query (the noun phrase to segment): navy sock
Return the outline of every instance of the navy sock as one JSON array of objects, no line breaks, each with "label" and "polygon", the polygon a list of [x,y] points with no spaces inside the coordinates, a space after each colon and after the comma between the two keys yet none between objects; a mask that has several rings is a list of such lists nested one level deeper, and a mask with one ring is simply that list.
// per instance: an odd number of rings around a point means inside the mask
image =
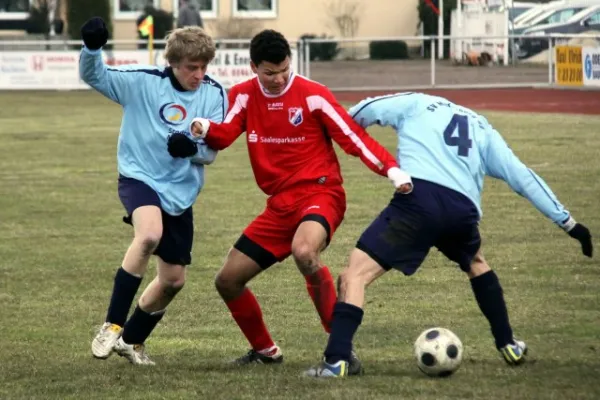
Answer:
[{"label": "navy sock", "polygon": [[143,279],[130,274],[121,267],[117,271],[114,280],[113,290],[106,318],[106,321],[123,327],[137,291]]},{"label": "navy sock", "polygon": [[505,346],[510,343],[513,343],[513,333],[510,324],[505,301],[503,295],[503,291],[497,276],[494,271],[490,271],[472,279],[471,280],[471,285],[476,299],[482,312],[489,322],[496,346],[498,349]]},{"label": "navy sock", "polygon": [[331,324],[331,331],[327,347],[324,353],[325,358],[327,363],[333,364],[341,360],[349,361],[352,350],[352,343],[353,337],[361,323],[364,313],[362,309],[356,306],[342,302],[335,303],[333,314],[333,318]]},{"label": "navy sock", "polygon": [[164,316],[165,310],[153,313],[148,313],[142,310],[138,304],[130,318],[126,323],[124,327],[122,337],[124,342],[128,344],[143,344],[148,337],[162,318]]}]

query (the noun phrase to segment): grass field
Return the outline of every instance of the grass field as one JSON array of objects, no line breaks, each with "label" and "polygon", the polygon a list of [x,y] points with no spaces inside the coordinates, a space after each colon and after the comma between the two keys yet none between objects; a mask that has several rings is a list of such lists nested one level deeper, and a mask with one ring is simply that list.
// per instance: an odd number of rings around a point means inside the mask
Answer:
[{"label": "grass field", "polygon": [[[116,140],[122,110],[95,93],[4,93],[0,93],[0,142],[0,399],[94,399],[98,398],[165,399],[194,398],[229,399],[279,398],[342,399],[374,398],[383,399],[600,399],[600,299],[600,262],[583,257],[579,245],[501,182],[486,180],[482,228],[484,254],[501,279],[515,332],[530,345],[530,362],[519,368],[508,368],[494,348],[487,322],[479,312],[466,277],[434,250],[417,275],[407,278],[398,273],[389,273],[370,287],[365,318],[355,343],[367,371],[364,377],[339,381],[315,381],[300,377],[302,371],[318,361],[327,340],[304,287],[304,280],[289,260],[272,268],[251,285],[263,307],[266,321],[287,356],[284,366],[231,369],[224,363],[246,352],[247,344],[214,289],[213,278],[231,244],[250,220],[262,210],[265,198],[254,183],[243,140],[219,155],[215,164],[207,169],[207,184],[196,205],[197,233],[187,284],[147,344],[157,367],[138,370],[116,356],[102,362],[91,358],[90,343],[96,328],[103,320],[114,276],[133,232],[120,221],[123,211],[116,193]],[[562,202],[598,237],[600,230],[600,116],[485,113],[518,155],[547,181]],[[359,160],[341,155],[349,203],[346,219],[323,258],[337,276],[361,231],[388,201],[392,191],[388,181],[371,173]],[[446,326],[462,337],[466,355],[460,370],[450,379],[434,380],[417,371],[411,345],[421,331],[430,326]],[[372,130],[372,134],[393,151],[396,138],[390,131]]]}]

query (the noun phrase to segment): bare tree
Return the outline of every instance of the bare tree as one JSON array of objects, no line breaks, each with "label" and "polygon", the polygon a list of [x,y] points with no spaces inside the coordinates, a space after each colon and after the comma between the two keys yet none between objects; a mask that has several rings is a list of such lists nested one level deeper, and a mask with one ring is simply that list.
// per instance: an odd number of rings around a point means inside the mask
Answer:
[{"label": "bare tree", "polygon": [[[356,36],[360,25],[361,13],[363,4],[363,0],[331,0],[329,4],[326,7],[326,14],[328,18],[328,25],[342,37],[347,38],[352,38]],[[357,59],[357,51],[355,42],[350,44],[339,46],[350,51],[347,57],[353,59]]]},{"label": "bare tree", "polygon": [[360,21],[362,5],[362,0],[333,0],[326,6],[326,11],[331,27],[339,33],[343,37],[355,37],[360,25]]},{"label": "bare tree", "polygon": [[262,25],[259,20],[251,19],[229,18],[221,18],[216,21],[215,28],[217,38],[232,39],[251,38],[262,29]]},{"label": "bare tree", "polygon": [[[252,19],[243,19],[228,17],[230,18],[219,18],[214,25],[215,39],[249,39],[251,38],[262,29],[262,25],[260,21]],[[222,44],[220,48],[246,48],[250,45],[242,45],[233,43],[235,44]]]}]

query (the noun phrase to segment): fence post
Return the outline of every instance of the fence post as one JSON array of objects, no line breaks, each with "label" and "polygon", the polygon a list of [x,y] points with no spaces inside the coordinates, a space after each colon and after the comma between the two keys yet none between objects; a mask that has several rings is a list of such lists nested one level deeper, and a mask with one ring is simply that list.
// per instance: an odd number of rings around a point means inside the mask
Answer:
[{"label": "fence post", "polygon": [[554,59],[554,47],[553,38],[551,35],[549,38],[548,65],[548,85],[551,87],[554,81],[554,67],[553,63]]},{"label": "fence post", "polygon": [[301,75],[305,75],[304,72],[305,68],[304,59],[304,51],[303,46],[304,48],[304,41],[299,39],[296,43],[297,55],[298,59],[299,71],[296,72]]},{"label": "fence post", "polygon": [[430,48],[431,58],[431,86],[435,88],[435,68],[436,60],[435,62],[436,57],[435,50],[435,38],[431,36],[430,44],[431,50]]},{"label": "fence post", "polygon": [[310,49],[311,39],[304,39],[304,63],[305,61],[304,75],[306,78],[310,78]]}]

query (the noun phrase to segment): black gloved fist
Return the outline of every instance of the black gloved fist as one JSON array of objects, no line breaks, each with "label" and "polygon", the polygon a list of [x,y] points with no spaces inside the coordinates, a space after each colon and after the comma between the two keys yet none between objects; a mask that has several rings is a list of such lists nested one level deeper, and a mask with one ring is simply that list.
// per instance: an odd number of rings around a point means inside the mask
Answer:
[{"label": "black gloved fist", "polygon": [[106,44],[109,36],[109,33],[106,27],[105,23],[102,18],[98,17],[93,17],[86,22],[81,28],[81,35],[84,43],[87,48],[91,50],[95,50],[99,49]]},{"label": "black gloved fist", "polygon": [[168,151],[171,156],[175,158],[184,158],[193,156],[197,154],[198,150],[197,143],[188,137],[184,134],[180,133],[175,133],[168,138]]},{"label": "black gloved fist", "polygon": [[586,256],[591,258],[593,254],[593,249],[592,238],[589,229],[580,223],[576,223],[572,229],[567,232],[571,237],[579,241],[581,245],[583,254]]}]

